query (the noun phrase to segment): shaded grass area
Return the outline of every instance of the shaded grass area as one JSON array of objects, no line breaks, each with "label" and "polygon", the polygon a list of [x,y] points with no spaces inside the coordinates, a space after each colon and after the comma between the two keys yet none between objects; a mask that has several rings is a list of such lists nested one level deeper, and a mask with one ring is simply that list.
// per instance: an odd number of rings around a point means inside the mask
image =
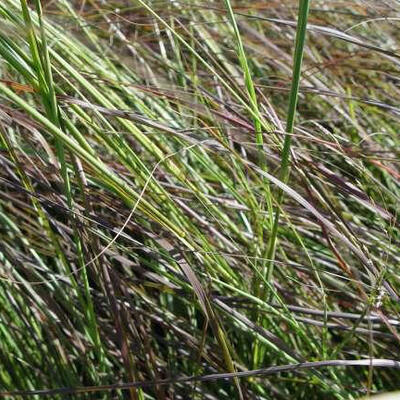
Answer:
[{"label": "shaded grass area", "polygon": [[287,399],[350,399],[399,387],[398,355],[399,337],[398,210],[400,171],[398,165],[399,92],[398,13],[397,2],[337,1],[306,1],[268,2],[120,1],[112,2],[3,0],[0,4],[0,366],[0,396],[8,398],[19,395],[84,398],[175,399]]}]

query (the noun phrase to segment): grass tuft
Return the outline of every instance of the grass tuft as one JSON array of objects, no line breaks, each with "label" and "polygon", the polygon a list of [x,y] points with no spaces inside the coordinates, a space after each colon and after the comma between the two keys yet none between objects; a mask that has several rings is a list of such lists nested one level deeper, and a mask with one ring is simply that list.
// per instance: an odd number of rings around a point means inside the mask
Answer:
[{"label": "grass tuft", "polygon": [[78,1],[2,0],[0,8],[0,398],[31,398],[123,399],[353,399],[398,389],[400,326],[398,262],[400,178],[398,162],[399,93],[398,2],[300,0],[261,2],[217,2],[118,0],[112,2]]}]

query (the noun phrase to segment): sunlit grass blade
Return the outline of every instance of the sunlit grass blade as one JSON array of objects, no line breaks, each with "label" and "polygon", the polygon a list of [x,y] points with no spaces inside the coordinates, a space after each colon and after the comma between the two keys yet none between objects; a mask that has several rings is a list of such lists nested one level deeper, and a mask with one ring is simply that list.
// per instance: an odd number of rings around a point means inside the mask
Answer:
[{"label": "sunlit grass blade", "polygon": [[[296,31],[295,48],[293,62],[293,68],[292,79],[286,123],[285,135],[283,147],[281,154],[281,159],[279,176],[282,183],[287,183],[290,175],[290,156],[292,137],[294,131],[294,127],[301,75],[301,70],[304,52],[304,47],[306,39],[308,17],[310,0],[300,0],[299,4],[298,19]],[[279,190],[277,195],[276,208],[269,244],[267,255],[267,259],[269,260],[266,275],[268,281],[271,282],[273,277],[274,263],[275,254],[278,235],[279,220],[284,194],[283,190]]]}]

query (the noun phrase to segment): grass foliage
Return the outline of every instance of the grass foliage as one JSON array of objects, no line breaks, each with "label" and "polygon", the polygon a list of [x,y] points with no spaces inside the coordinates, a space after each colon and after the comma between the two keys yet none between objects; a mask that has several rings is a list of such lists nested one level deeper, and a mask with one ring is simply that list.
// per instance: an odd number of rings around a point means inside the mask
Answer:
[{"label": "grass foliage", "polygon": [[398,160],[400,56],[398,52],[400,4],[396,1],[338,0],[239,1],[93,0],[1,0],[0,11],[0,397],[16,399],[20,396],[87,399],[352,399],[399,387],[399,243],[400,170]]}]

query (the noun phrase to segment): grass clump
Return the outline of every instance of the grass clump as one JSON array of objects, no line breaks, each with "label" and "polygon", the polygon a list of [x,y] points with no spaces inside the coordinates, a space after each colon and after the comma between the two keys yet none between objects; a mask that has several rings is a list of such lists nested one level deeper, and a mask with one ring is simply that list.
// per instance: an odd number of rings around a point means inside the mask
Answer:
[{"label": "grass clump", "polygon": [[229,1],[206,3],[170,1],[31,1],[3,0],[0,4],[0,267],[0,397],[11,398],[22,396],[60,398],[199,399],[354,398],[398,388],[399,303],[398,252],[399,231],[397,218],[400,174],[397,161],[397,134],[400,113],[394,98],[398,95],[397,3],[391,0],[371,5],[361,0],[332,3],[324,0],[257,3]]}]

